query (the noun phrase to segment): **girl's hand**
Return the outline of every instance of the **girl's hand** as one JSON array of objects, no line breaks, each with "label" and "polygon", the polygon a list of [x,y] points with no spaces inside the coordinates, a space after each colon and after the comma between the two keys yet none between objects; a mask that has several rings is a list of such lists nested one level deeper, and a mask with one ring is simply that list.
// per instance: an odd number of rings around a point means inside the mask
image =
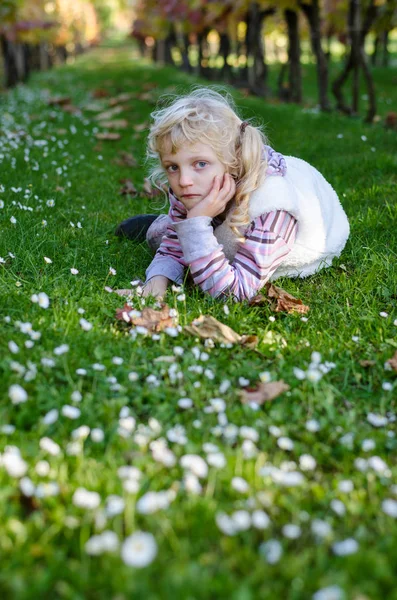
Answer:
[{"label": "girl's hand", "polygon": [[142,297],[153,296],[159,299],[162,299],[167,289],[170,280],[163,276],[159,275],[153,277],[146,282],[143,288]]},{"label": "girl's hand", "polygon": [[201,200],[191,209],[187,212],[187,218],[190,218],[200,216],[207,216],[212,218],[222,213],[225,209],[229,201],[234,197],[236,188],[235,182],[231,174],[225,173],[222,179],[221,175],[215,177],[212,187],[208,195]]}]

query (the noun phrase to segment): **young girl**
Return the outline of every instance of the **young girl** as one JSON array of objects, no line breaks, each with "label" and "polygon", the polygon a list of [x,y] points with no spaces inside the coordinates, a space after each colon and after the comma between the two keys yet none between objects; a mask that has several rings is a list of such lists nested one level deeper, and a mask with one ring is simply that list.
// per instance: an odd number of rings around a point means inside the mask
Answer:
[{"label": "young girl", "polygon": [[157,251],[147,270],[143,295],[163,296],[170,282],[182,284],[185,268],[189,267],[195,284],[214,297],[226,298],[231,295],[240,302],[257,294],[267,281],[281,277],[306,277],[331,264],[333,257],[339,256],[349,236],[349,224],[345,213],[333,188],[315,168],[301,159],[281,155],[269,146],[262,131],[239,118],[230,99],[208,88],[200,88],[152,114],[153,120],[148,139],[148,156],[156,161],[150,177],[157,187],[168,182],[170,209],[168,215],[135,217],[120,224],[116,234],[137,238],[138,228],[147,227],[146,239]]}]

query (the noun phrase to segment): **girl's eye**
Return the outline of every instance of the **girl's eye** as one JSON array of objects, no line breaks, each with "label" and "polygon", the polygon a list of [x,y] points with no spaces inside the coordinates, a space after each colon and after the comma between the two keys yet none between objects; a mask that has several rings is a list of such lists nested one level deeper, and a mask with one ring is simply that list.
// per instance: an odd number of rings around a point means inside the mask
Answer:
[{"label": "girl's eye", "polygon": [[197,166],[198,164],[199,168],[204,168],[208,163],[205,161],[198,161]]},{"label": "girl's eye", "polygon": [[171,172],[175,172],[177,170],[177,166],[175,165],[171,165],[167,167],[167,171]]}]

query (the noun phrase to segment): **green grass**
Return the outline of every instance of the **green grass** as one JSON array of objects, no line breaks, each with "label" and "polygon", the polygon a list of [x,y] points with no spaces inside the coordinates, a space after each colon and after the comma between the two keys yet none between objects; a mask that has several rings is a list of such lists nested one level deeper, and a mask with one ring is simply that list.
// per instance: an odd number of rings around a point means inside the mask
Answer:
[{"label": "green grass", "polygon": [[[124,302],[103,287],[128,287],[131,279],[142,278],[152,256],[147,248],[114,237],[114,226],[129,215],[162,210],[148,199],[119,196],[120,178],[130,177],[141,190],[144,176],[145,134],[124,130],[120,142],[106,142],[96,151],[94,112],[77,117],[46,105],[47,94],[71,94],[74,105],[85,107],[94,88],[105,87],[112,93],[141,90],[145,83],[157,82],[156,97],[175,84],[180,92],[195,80],[172,68],[161,68],[137,59],[131,47],[96,49],[70,65],[33,76],[28,86],[21,86],[2,97],[0,150],[1,162],[0,256],[6,261],[0,267],[0,372],[2,388],[0,450],[9,469],[0,466],[0,588],[2,598],[130,599],[306,599],[327,586],[337,585],[347,598],[396,599],[397,522],[381,508],[385,498],[397,500],[396,479],[397,472],[395,426],[396,374],[383,366],[397,349],[396,133],[337,115],[316,114],[293,105],[275,104],[234,94],[244,116],[264,121],[272,145],[283,153],[298,156],[317,166],[338,192],[351,222],[351,237],[343,253],[332,268],[304,280],[279,280],[279,284],[311,307],[306,323],[297,315],[272,314],[267,308],[228,303],[228,316],[222,303],[187,285],[185,304],[171,290],[166,301],[177,308],[182,327],[201,314],[211,314],[241,333],[259,335],[258,352],[240,347],[208,348],[188,334],[133,337],[115,321],[115,312]],[[158,546],[157,557],[141,570],[124,564],[119,551],[90,557],[85,548],[86,541],[104,529],[115,532],[120,543],[136,530],[152,533]],[[239,377],[247,377],[254,386],[263,371],[290,384],[290,391],[257,410],[241,404]],[[197,495],[184,488],[184,471],[178,460],[187,453],[206,457],[204,443],[216,444],[227,461],[223,468],[210,467]],[[271,519],[267,529],[249,528],[230,537],[216,525],[216,514],[263,508]],[[177,462],[168,468],[153,458],[150,447],[138,443],[143,436],[163,439],[176,423],[185,427],[187,443],[168,442]],[[145,492],[173,489],[176,495],[169,507],[150,514],[140,514],[135,503]],[[316,383],[296,378],[294,368],[307,369],[314,351],[336,365]],[[266,465],[303,472],[303,486],[285,487],[260,471]],[[73,430],[82,425],[104,430],[104,441],[95,443],[89,434],[76,455],[69,453]],[[28,481],[20,484],[7,459],[11,446],[19,449],[26,466],[26,475],[33,483],[33,497],[26,497]],[[132,100],[121,115],[135,125],[147,121],[153,106],[148,101]],[[137,494],[126,492],[116,471],[123,465],[135,465],[142,473]],[[100,507],[91,511],[77,507],[71,499],[79,486],[100,493]],[[107,496],[115,494],[125,499],[125,510],[101,523]],[[136,420],[136,430],[127,438],[118,434],[120,411],[124,406]],[[111,162],[119,150],[132,151],[140,163],[137,168],[119,167]],[[271,565],[263,554],[263,542],[278,540],[284,553]],[[376,74],[381,95],[395,102],[388,72],[377,69]],[[360,470],[357,460],[378,456],[388,465],[386,471]],[[346,557],[335,554],[334,543],[354,537],[359,549]],[[12,405],[7,390],[17,382],[28,392],[28,402]],[[162,356],[174,356],[175,345],[185,350],[176,360],[181,379],[173,378],[169,363],[154,360]],[[205,410],[213,397],[225,399],[227,420]],[[330,534],[317,540],[311,529],[314,518],[329,524]],[[32,336],[20,331],[20,323],[29,323],[41,336],[30,349],[24,345]],[[255,435],[256,456],[245,458],[242,435]],[[53,456],[39,446],[45,436],[59,444],[61,451]],[[275,426],[295,444],[291,451],[278,447]],[[389,417],[387,425],[374,428],[366,418],[370,412]],[[43,291],[51,298],[48,310],[31,301],[31,295]],[[301,471],[299,457],[309,453],[316,461],[315,470]],[[82,411],[75,421],[61,414],[61,406],[73,404]],[[233,476],[247,480],[250,490],[242,494],[231,487]],[[285,537],[283,526],[293,523],[302,527],[297,539]],[[42,419],[51,409],[59,409],[59,419],[47,426]],[[178,408],[177,400],[189,396],[195,404],[189,411]],[[338,515],[332,508],[335,498],[345,503],[345,515]],[[199,365],[213,372],[214,379],[187,369]],[[58,488],[52,497],[41,484],[56,481]],[[338,483],[347,479],[354,485],[350,492],[340,491]],[[194,358],[194,346],[210,356],[205,362]],[[309,431],[305,424],[313,418],[321,425],[318,432]],[[84,316],[94,327],[85,332],[78,323]],[[376,447],[365,452],[361,442],[372,439]],[[63,343],[70,349],[62,356],[53,353]],[[156,388],[145,379],[153,374],[161,384]],[[76,389],[82,393],[81,403],[70,399]],[[232,384],[226,392],[218,390],[226,378]],[[375,362],[369,369],[359,365],[364,358]],[[20,350],[13,355],[9,342],[15,342]],[[53,367],[42,364],[42,358],[53,359]],[[5,434],[5,424],[14,425],[14,432]],[[46,140],[47,146],[36,146],[33,140]],[[94,363],[105,365],[105,371],[94,370]],[[128,379],[131,371],[138,373],[138,381]],[[391,392],[381,387],[386,381],[392,385]],[[113,357],[122,357],[123,364],[114,364]],[[274,342],[264,343],[266,333]],[[118,275],[108,275],[112,266]]]}]

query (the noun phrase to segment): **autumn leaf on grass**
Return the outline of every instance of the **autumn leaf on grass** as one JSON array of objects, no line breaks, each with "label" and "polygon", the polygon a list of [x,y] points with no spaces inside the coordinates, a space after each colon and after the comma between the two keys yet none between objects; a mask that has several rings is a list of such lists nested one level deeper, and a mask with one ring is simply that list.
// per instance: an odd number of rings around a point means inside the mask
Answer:
[{"label": "autumn leaf on grass", "polygon": [[109,96],[109,92],[106,89],[102,88],[98,88],[93,91],[92,95],[95,99],[104,98]]},{"label": "autumn leaf on grass", "polygon": [[109,129],[126,129],[128,126],[128,121],[125,119],[113,119],[115,120],[111,120],[101,121],[101,126],[106,128]]},{"label": "autumn leaf on grass", "polygon": [[[151,181],[147,178],[145,178],[143,188],[143,192],[148,196],[152,198],[161,194],[163,192],[157,188],[152,186]],[[165,184],[162,185],[163,189],[166,193],[168,190],[168,186]]]},{"label": "autumn leaf on grass", "polygon": [[109,99],[109,106],[112,107],[118,104],[131,100],[134,96],[132,93],[120,93],[120,94],[116,96]]},{"label": "autumn leaf on grass", "polygon": [[394,356],[386,362],[392,367],[393,370],[397,372],[397,352],[395,352]]},{"label": "autumn leaf on grass", "polygon": [[120,189],[119,193],[122,195],[130,195],[134,196],[138,193],[133,183],[130,179],[121,179],[120,182],[124,184],[122,188]]},{"label": "autumn leaf on grass", "polygon": [[103,111],[105,107],[101,103],[97,102],[91,102],[82,107],[85,110],[91,112],[96,112]]},{"label": "autumn leaf on grass", "polygon": [[122,151],[118,153],[118,157],[114,159],[113,160],[112,162],[120,166],[136,167],[138,163],[135,157],[131,154],[127,152],[123,151]]},{"label": "autumn leaf on grass", "polygon": [[112,108],[97,115],[96,115],[95,119],[99,121],[112,119],[114,116],[118,114],[124,110],[122,106],[116,106]]},{"label": "autumn leaf on grass", "polygon": [[247,388],[240,391],[241,402],[244,404],[248,404],[253,402],[259,405],[276,398],[283,393],[289,390],[291,387],[282,380],[278,381],[272,382],[260,382],[256,388]]},{"label": "autumn leaf on grass", "polygon": [[367,368],[375,365],[377,363],[373,360],[362,359],[364,360],[360,360],[359,363],[363,368]]},{"label": "autumn leaf on grass", "polygon": [[67,96],[53,96],[55,97],[50,97],[46,103],[50,106],[59,105],[59,106],[72,103],[71,102],[71,97]]},{"label": "autumn leaf on grass", "polygon": [[132,325],[144,327],[151,332],[158,332],[170,327],[175,327],[177,323],[176,318],[170,316],[170,307],[163,302],[159,311],[149,307],[145,307],[141,312],[133,309],[126,303],[122,309],[116,309],[116,319],[123,321]]},{"label": "autumn leaf on grass", "polygon": [[145,123],[138,124],[133,126],[134,131],[137,132],[142,132],[148,129],[148,123],[145,122]]},{"label": "autumn leaf on grass", "polygon": [[78,107],[74,105],[70,104],[65,104],[61,106],[62,110],[71,114],[81,114],[81,109]]},{"label": "autumn leaf on grass", "polygon": [[268,304],[273,311],[278,312],[285,312],[292,313],[297,312],[301,314],[306,314],[311,308],[305,305],[304,305],[302,301],[296,298],[281,288],[276,286],[269,282],[265,285],[266,289],[267,295],[260,294],[253,297],[249,302],[250,305],[257,305]]},{"label": "autumn leaf on grass", "polygon": [[119,133],[109,132],[102,132],[104,133],[99,133],[95,134],[96,139],[100,140],[104,140],[115,141],[121,139],[121,135]]},{"label": "autumn leaf on grass", "polygon": [[257,336],[242,336],[226,325],[211,316],[202,315],[196,319],[189,325],[184,327],[185,331],[190,334],[205,339],[211,338],[212,340],[220,343],[231,344],[239,343],[252,348],[257,345],[258,341]]}]

